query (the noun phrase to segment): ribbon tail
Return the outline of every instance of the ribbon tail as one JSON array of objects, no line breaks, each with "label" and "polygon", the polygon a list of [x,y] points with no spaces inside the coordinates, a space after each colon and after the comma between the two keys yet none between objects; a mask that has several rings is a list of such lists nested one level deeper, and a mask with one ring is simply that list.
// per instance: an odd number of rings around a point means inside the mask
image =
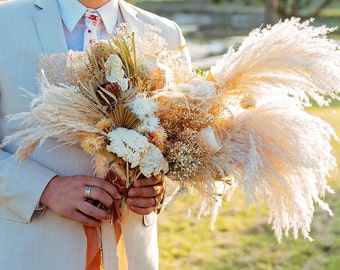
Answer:
[{"label": "ribbon tail", "polygon": [[117,250],[118,262],[119,270],[128,270],[128,264],[125,246],[123,236],[121,222],[120,202],[119,200],[115,200],[114,205],[114,211],[116,215],[116,216],[113,220],[113,225],[115,235]]},{"label": "ribbon tail", "polygon": [[86,270],[104,270],[103,265],[101,247],[100,236],[99,238],[98,232],[96,227],[93,227],[83,226],[83,229],[87,239],[86,263]]}]

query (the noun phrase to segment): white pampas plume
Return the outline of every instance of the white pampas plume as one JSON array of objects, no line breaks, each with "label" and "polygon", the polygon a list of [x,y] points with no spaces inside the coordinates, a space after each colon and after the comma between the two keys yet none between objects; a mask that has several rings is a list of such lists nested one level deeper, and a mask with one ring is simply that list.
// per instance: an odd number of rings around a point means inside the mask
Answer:
[{"label": "white pampas plume", "polygon": [[283,234],[287,235],[291,230],[296,238],[300,229],[304,238],[309,238],[310,225],[314,214],[314,202],[318,203],[321,208],[328,211],[331,216],[332,212],[327,204],[321,200],[327,191],[332,192],[325,178],[329,176],[329,171],[336,168],[336,161],[331,152],[332,148],[329,142],[332,137],[336,138],[333,128],[321,119],[309,114],[300,108],[291,106],[290,102],[286,103],[283,98],[278,102],[263,104],[253,109],[247,110],[236,116],[233,129],[228,131],[222,140],[222,150],[213,159],[214,163],[220,166],[220,171],[229,171],[244,189],[250,203],[259,203],[263,198],[265,203],[269,208],[269,220],[273,225],[273,229],[279,242],[281,242]]},{"label": "white pampas plume", "polygon": [[62,145],[75,145],[79,143],[81,137],[92,133],[104,137],[105,133],[94,126],[103,118],[103,112],[92,104],[90,99],[80,94],[76,88],[62,85],[57,86],[49,83],[45,76],[43,76],[39,95],[34,95],[25,90],[27,94],[32,97],[31,108],[30,112],[23,112],[8,116],[7,120],[15,123],[17,131],[3,139],[1,147],[20,140],[20,145],[14,156],[21,162],[25,161],[35,148],[50,138],[53,138]]},{"label": "white pampas plume", "polygon": [[317,27],[311,26],[312,20],[302,22],[297,18],[291,18],[263,29],[253,30],[247,38],[245,38],[238,50],[230,49],[219,62],[211,68],[211,72],[226,94],[249,94],[259,98],[264,96],[268,97],[272,94],[283,93],[294,98],[292,102],[305,106],[310,106],[309,98],[314,99],[320,105],[328,105],[331,99],[339,99],[340,71],[340,52],[337,48],[336,42],[325,36],[336,29],[323,26]]}]

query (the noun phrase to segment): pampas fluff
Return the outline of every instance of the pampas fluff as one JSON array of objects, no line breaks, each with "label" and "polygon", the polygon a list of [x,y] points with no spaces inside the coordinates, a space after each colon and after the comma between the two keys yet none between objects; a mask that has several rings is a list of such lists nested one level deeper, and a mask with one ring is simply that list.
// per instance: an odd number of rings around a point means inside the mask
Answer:
[{"label": "pampas fluff", "polygon": [[35,148],[41,144],[49,138],[53,138],[62,145],[77,145],[81,140],[81,138],[91,133],[97,134],[98,138],[105,135],[102,130],[96,128],[97,123],[102,119],[104,113],[98,108],[94,107],[90,99],[79,94],[75,88],[61,85],[57,86],[49,83],[44,76],[40,88],[40,93],[36,96],[26,91],[33,99],[31,105],[31,111],[7,116],[8,121],[21,122],[21,129],[17,131],[10,136],[5,137],[1,145],[2,146],[12,143],[14,141],[19,141],[20,143],[18,150],[14,155],[21,163],[28,158]]},{"label": "pampas fluff", "polygon": [[293,18],[263,29],[253,30],[247,38],[245,38],[238,50],[230,49],[218,63],[210,69],[212,74],[223,89],[236,95],[245,94],[251,94],[258,98],[266,98],[276,97],[281,94],[292,96],[296,102],[305,106],[310,106],[310,97],[320,105],[328,105],[331,99],[339,99],[338,95],[340,78],[340,52],[337,48],[336,42],[327,38],[326,34],[334,30],[334,28],[320,27],[313,27],[310,20],[301,23],[299,18]]},{"label": "pampas fluff", "polygon": [[234,129],[222,143],[225,150],[229,152],[230,159],[223,164],[243,187],[251,203],[258,202],[264,197],[264,203],[269,207],[270,215],[270,220],[273,224],[273,228],[276,236],[281,242],[283,232],[287,235],[291,228],[296,238],[299,229],[307,239],[314,211],[313,201],[317,203],[331,214],[333,213],[326,204],[321,201],[320,197],[324,196],[326,191],[331,191],[326,180],[329,171],[336,167],[336,160],[331,153],[330,136],[335,136],[331,127],[322,120],[296,108],[295,109],[282,105],[265,104],[252,110],[247,111],[237,116],[235,120]]},{"label": "pampas fluff", "polygon": [[340,77],[340,53],[334,41],[327,39],[326,34],[334,29],[310,26],[310,21],[302,23],[296,17],[264,29],[254,30],[244,41],[238,50],[231,50],[210,70],[225,96],[237,96],[249,95],[257,99],[257,106],[247,110],[234,109],[235,118],[232,129],[222,136],[222,150],[214,156],[212,162],[219,171],[229,172],[243,188],[247,195],[249,202],[259,202],[261,198],[269,208],[269,218],[278,241],[291,230],[296,238],[300,230],[305,238],[311,239],[309,233],[314,211],[314,202],[331,215],[331,208],[321,199],[327,192],[332,192],[326,181],[330,171],[336,168],[336,161],[331,152],[332,148],[330,144],[331,137],[337,138],[331,126],[319,118],[308,114],[302,107],[310,105],[310,97],[320,105],[328,105],[331,99],[339,99]]}]

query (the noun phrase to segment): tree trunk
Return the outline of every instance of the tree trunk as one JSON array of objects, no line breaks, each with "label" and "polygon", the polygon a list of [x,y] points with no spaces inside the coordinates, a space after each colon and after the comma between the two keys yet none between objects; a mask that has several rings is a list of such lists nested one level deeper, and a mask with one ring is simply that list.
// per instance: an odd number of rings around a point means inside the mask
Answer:
[{"label": "tree trunk", "polygon": [[276,23],[278,19],[277,12],[278,4],[277,0],[266,0],[265,9],[265,23],[267,24],[271,24],[271,25]]}]

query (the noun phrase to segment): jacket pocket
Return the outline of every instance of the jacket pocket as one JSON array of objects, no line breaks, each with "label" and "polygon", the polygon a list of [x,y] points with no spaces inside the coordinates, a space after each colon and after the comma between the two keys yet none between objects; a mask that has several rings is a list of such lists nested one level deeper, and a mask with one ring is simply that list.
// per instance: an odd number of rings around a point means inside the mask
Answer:
[{"label": "jacket pocket", "polygon": [[145,227],[151,226],[152,225],[157,222],[157,214],[154,212],[151,213],[143,216],[143,223]]}]

